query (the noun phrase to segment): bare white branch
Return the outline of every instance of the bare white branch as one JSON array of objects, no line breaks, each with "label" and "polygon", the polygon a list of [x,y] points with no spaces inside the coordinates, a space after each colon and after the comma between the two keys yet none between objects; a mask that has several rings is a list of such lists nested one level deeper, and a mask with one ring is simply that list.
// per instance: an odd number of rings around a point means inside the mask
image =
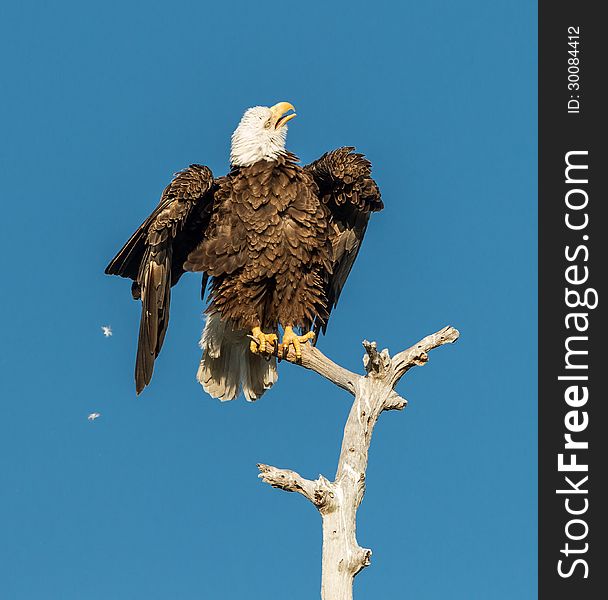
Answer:
[{"label": "bare white branch", "polygon": [[453,343],[458,339],[460,334],[458,330],[449,325],[441,330],[420,340],[417,344],[399,353],[393,357],[392,362],[394,371],[393,382],[393,388],[405,373],[411,368],[415,366],[423,366],[428,360],[428,352],[444,344]]},{"label": "bare white branch", "polygon": [[322,600],[351,600],[354,577],[365,567],[370,564],[371,550],[359,546],[356,539],[356,514],[365,492],[365,483],[369,449],[374,427],[381,413],[386,410],[402,410],[408,402],[393,390],[405,373],[414,366],[424,365],[428,360],[428,352],[444,344],[456,342],[460,333],[452,327],[447,327],[426,337],[413,346],[399,353],[392,359],[387,350],[378,351],[375,342],[362,342],[366,351],[364,362],[367,375],[363,376],[353,373],[331,361],[317,349],[307,344],[303,346],[301,360],[297,362],[293,351],[287,356],[287,360],[314,371],[355,396],[345,427],[335,480],[331,482],[321,476],[313,481],[304,478],[296,472],[258,464],[261,479],[274,487],[302,494],[317,506],[322,516],[323,532],[322,576]]},{"label": "bare white branch", "polygon": [[302,354],[301,359],[297,360],[295,355],[295,351],[291,348],[285,360],[293,363],[315,372],[327,379],[339,387],[354,395],[355,393],[355,385],[360,376],[335,363],[314,346],[307,343],[301,347]]},{"label": "bare white branch", "polygon": [[324,477],[321,474],[318,479],[313,481],[304,478],[296,472],[291,470],[281,469],[269,465],[261,464],[256,465],[260,471],[259,478],[273,487],[286,491],[299,493],[308,499],[319,509],[326,507],[330,504],[334,497],[331,483]]}]

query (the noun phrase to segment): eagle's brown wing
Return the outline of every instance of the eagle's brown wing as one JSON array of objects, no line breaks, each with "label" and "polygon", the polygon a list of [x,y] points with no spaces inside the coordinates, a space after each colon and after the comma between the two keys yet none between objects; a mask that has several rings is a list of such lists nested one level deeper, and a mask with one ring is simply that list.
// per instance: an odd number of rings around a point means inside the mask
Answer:
[{"label": "eagle's brown wing", "polygon": [[133,279],[132,292],[135,299],[141,299],[142,307],[135,373],[136,389],[138,395],[151,380],[155,360],[161,349],[169,322],[170,289],[179,279],[184,272],[183,265],[189,252],[202,240],[212,212],[214,191],[216,186],[210,169],[200,165],[192,165],[186,169],[176,174],[171,183],[165,188],[158,206],[133,235],[107,267],[105,273]]},{"label": "eagle's brown wing", "polygon": [[376,183],[371,177],[371,163],[361,154],[355,153],[353,147],[343,147],[327,153],[304,168],[311,173],[319,188],[320,196],[330,209],[331,216],[330,233],[333,251],[332,264],[332,273],[325,272],[324,285],[327,302],[327,315],[317,317],[314,324],[314,329],[317,334],[320,329],[325,334],[328,319],[332,309],[336,306],[344,285],[358,253],[365,233],[371,212],[380,211],[383,207],[380,191]]}]

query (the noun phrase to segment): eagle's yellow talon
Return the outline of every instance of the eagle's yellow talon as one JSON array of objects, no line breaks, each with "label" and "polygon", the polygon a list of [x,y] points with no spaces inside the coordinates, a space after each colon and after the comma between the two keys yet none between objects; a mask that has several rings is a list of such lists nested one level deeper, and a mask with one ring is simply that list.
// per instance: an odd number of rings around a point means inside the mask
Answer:
[{"label": "eagle's yellow talon", "polygon": [[312,331],[310,331],[303,335],[299,336],[294,332],[291,326],[285,326],[282,342],[279,348],[281,354],[283,358],[286,358],[289,352],[290,346],[293,346],[297,360],[301,359],[301,344],[305,343],[309,340],[314,339],[315,335]]},{"label": "eagle's yellow talon", "polygon": [[278,340],[277,334],[271,333],[265,334],[260,327],[254,327],[252,330],[252,335],[255,339],[250,341],[250,351],[255,354],[272,354],[274,350],[274,345]]}]

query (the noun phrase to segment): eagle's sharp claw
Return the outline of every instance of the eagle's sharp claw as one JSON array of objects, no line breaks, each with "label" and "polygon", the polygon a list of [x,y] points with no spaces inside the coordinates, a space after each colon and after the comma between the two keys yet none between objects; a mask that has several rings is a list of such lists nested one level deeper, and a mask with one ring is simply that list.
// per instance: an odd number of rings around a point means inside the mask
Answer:
[{"label": "eagle's sharp claw", "polygon": [[250,351],[255,354],[267,355],[274,354],[274,346],[278,339],[277,335],[273,333],[263,333],[259,327],[255,327],[252,331],[252,335],[247,336],[251,339],[250,344]]},{"label": "eagle's sharp claw", "polygon": [[315,335],[311,330],[303,335],[298,336],[293,330],[291,326],[285,326],[282,342],[279,347],[279,355],[286,359],[289,352],[290,346],[293,346],[296,356],[296,360],[300,360],[302,355],[301,352],[301,345],[309,340],[314,339]]}]

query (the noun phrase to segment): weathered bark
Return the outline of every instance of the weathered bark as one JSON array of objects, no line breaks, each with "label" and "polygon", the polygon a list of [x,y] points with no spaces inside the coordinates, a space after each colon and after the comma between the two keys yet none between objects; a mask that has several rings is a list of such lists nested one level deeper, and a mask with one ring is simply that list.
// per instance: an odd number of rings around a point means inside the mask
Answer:
[{"label": "weathered bark", "polygon": [[[411,367],[424,365],[428,360],[428,352],[441,345],[456,342],[460,333],[452,327],[446,327],[391,358],[387,350],[378,353],[375,343],[363,342],[366,352],[364,359],[366,375],[355,374],[334,363],[315,348],[307,344],[302,349],[302,358],[297,364],[316,372],[354,395],[354,401],[346,423],[335,480],[331,481],[320,475],[317,480],[308,480],[294,472],[262,464],[258,465],[261,479],[274,487],[302,494],[317,507],[322,517],[323,530],[322,583],[321,595],[323,600],[352,600],[353,579],[362,569],[370,564],[371,550],[360,547],[356,539],[356,514],[365,492],[365,479],[372,432],[379,416],[385,410],[402,410],[408,403],[394,391],[394,387]],[[295,364],[295,355],[291,351],[287,359]]]}]

